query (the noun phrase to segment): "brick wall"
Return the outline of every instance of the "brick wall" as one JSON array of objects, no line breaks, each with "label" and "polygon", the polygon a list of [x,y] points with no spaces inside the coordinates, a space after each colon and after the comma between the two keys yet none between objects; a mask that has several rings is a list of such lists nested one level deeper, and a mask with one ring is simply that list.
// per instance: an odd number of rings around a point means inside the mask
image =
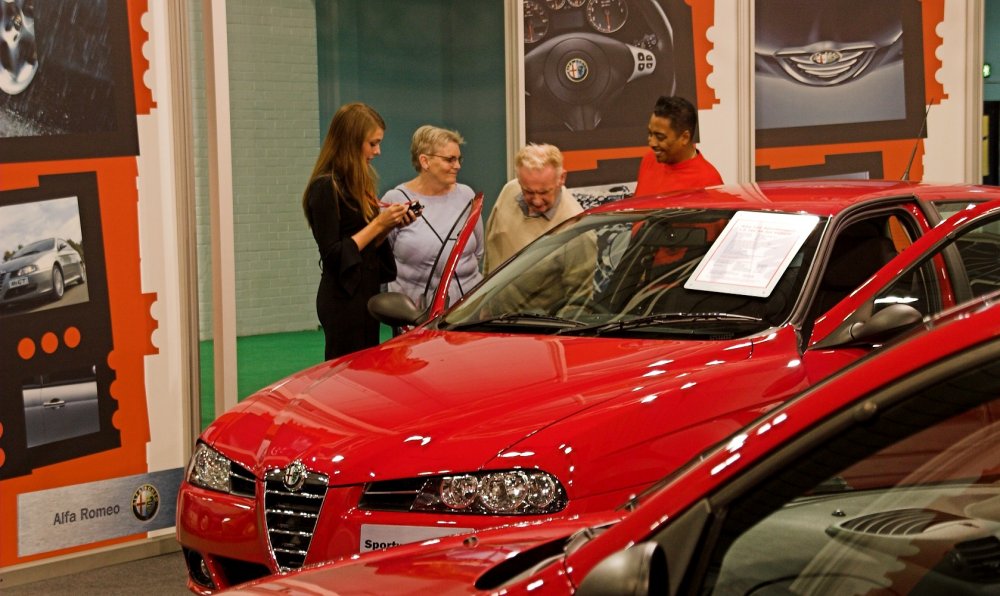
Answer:
[{"label": "brick wall", "polygon": [[[301,194],[319,149],[319,136],[315,12],[315,0],[245,0],[227,3],[234,196],[234,233],[236,258],[237,332],[239,336],[317,328],[314,300],[319,274],[316,249],[301,209]],[[194,87],[195,103],[196,170],[200,329],[202,338],[211,337],[211,263],[204,94],[200,17],[200,0],[190,0],[196,74]]]}]

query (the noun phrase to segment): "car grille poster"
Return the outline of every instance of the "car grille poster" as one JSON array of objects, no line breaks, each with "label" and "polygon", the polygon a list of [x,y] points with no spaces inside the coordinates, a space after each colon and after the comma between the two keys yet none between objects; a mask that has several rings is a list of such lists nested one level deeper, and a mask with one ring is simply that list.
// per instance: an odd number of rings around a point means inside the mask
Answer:
[{"label": "car grille poster", "polygon": [[760,180],[831,177],[866,179],[922,179],[924,139],[928,137],[927,121],[930,111],[948,97],[936,74],[942,67],[939,27],[944,16],[944,0],[888,0],[864,3],[851,0],[754,0],[754,58],[756,178]]},{"label": "car grille poster", "polygon": [[163,289],[179,284],[164,273],[177,268],[164,263],[177,255],[171,218],[162,216],[174,207],[158,187],[160,141],[155,123],[163,114],[154,98],[155,76],[148,60],[155,50],[147,28],[154,18],[145,0],[4,0],[0,14],[0,234],[0,458],[0,569],[145,538],[150,531],[173,526],[172,507],[160,511],[161,504],[173,505],[183,459],[183,394],[155,389],[170,386],[163,362],[176,356],[156,338],[176,331],[165,317],[174,308],[163,300]]}]

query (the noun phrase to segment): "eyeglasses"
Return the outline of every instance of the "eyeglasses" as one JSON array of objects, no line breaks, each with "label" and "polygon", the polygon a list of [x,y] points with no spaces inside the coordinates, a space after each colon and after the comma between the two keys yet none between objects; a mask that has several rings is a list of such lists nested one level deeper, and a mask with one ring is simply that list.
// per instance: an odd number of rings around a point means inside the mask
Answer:
[{"label": "eyeglasses", "polygon": [[463,156],[446,156],[434,154],[428,154],[429,156],[436,157],[445,161],[451,166],[455,166],[456,164],[461,165],[463,161]]}]

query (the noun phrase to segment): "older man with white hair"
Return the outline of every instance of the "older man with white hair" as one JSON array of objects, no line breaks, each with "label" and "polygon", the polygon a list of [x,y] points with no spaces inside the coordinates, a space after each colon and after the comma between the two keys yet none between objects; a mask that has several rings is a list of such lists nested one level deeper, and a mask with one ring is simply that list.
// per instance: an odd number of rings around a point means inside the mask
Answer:
[{"label": "older man with white hair", "polygon": [[559,148],[549,144],[529,144],[518,152],[515,158],[515,178],[503,187],[492,210],[487,223],[484,264],[484,272],[490,272],[542,234],[569,218],[583,211],[582,207],[565,187],[566,173],[563,167],[563,159]]}]

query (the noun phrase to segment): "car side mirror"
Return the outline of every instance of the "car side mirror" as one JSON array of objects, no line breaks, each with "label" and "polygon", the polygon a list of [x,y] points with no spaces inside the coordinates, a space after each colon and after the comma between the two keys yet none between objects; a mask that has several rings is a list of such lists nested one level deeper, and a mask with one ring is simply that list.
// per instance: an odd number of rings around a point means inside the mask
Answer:
[{"label": "car side mirror", "polygon": [[603,560],[588,573],[580,584],[576,594],[580,596],[643,596],[651,594],[667,594],[669,589],[667,560],[664,551],[657,542],[647,541],[617,552]]},{"label": "car side mirror", "polygon": [[850,333],[853,339],[858,342],[876,344],[886,341],[922,322],[923,316],[917,309],[905,304],[893,304],[875,313],[868,321],[860,321],[850,326]]},{"label": "car side mirror", "polygon": [[881,344],[922,322],[923,316],[917,309],[905,304],[892,304],[869,316],[873,306],[869,302],[867,308],[859,309],[839,328],[822,340],[810,347],[811,350],[836,348],[849,346]]},{"label": "car side mirror", "polygon": [[407,295],[397,292],[384,292],[375,295],[369,299],[367,306],[369,313],[377,320],[387,325],[395,327],[410,326],[418,324],[424,314]]}]

